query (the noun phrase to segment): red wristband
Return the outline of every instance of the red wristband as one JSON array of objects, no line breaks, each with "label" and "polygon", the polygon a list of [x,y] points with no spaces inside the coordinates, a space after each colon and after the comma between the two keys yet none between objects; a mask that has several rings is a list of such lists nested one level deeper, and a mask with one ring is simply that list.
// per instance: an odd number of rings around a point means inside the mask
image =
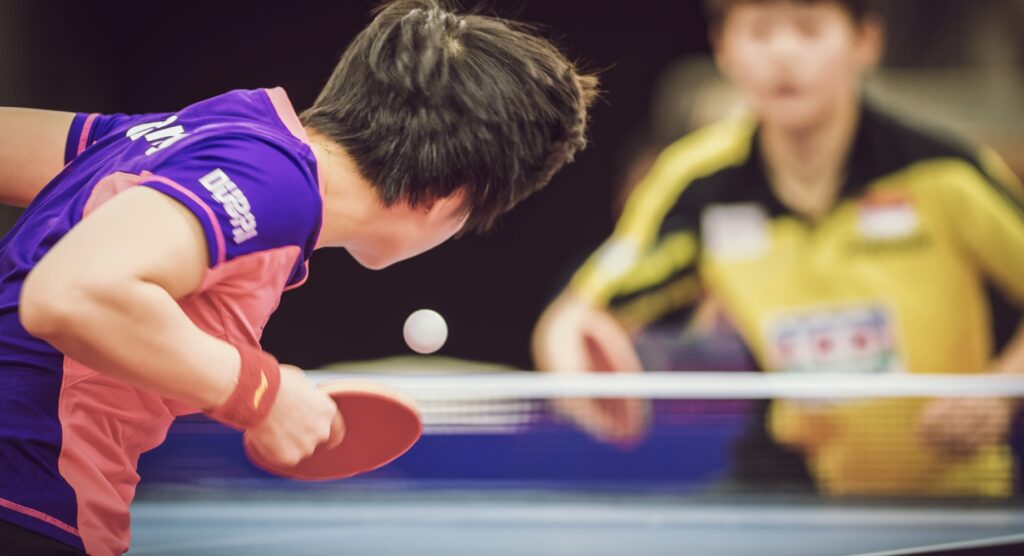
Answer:
[{"label": "red wristband", "polygon": [[219,407],[206,412],[209,417],[234,428],[245,430],[257,426],[268,416],[277,396],[280,385],[280,365],[274,357],[255,346],[235,346],[241,357],[241,365],[236,386],[226,401]]}]

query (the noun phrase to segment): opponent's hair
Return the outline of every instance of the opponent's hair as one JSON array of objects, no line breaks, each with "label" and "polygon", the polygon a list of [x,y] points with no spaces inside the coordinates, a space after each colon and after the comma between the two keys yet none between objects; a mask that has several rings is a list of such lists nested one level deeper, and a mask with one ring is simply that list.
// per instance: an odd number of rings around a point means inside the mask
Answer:
[{"label": "opponent's hair", "polygon": [[302,122],[331,138],[345,149],[387,206],[403,200],[415,206],[464,190],[467,195],[467,231],[491,228],[496,218],[539,189],[586,144],[587,111],[597,95],[597,77],[582,72],[554,46],[525,25],[483,15],[455,13],[445,0],[394,0],[379,7],[373,22],[350,43],[313,106],[301,114]]},{"label": "opponent's hair", "polygon": [[762,3],[787,1],[806,4],[811,4],[831,2],[839,5],[848,12],[856,22],[861,23],[868,17],[881,15],[882,0],[704,0],[705,10],[713,27],[718,27],[723,23],[730,10],[737,5],[748,3]]}]

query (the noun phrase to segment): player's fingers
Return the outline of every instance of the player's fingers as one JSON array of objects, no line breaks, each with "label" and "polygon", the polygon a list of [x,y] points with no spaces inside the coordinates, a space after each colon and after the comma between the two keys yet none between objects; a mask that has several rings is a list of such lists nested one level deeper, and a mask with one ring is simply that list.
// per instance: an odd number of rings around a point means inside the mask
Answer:
[{"label": "player's fingers", "polygon": [[625,400],[624,409],[625,416],[624,420],[628,426],[628,430],[637,434],[642,434],[647,427],[651,409],[651,404],[649,400],[643,399],[630,398]]},{"label": "player's fingers", "polygon": [[1009,429],[1010,405],[1005,400],[995,399],[976,400],[976,419],[970,435],[974,445],[978,448],[988,445],[995,444],[1004,440]]},{"label": "player's fingers", "polygon": [[577,405],[578,400],[570,399],[555,399],[551,401],[551,407],[556,416],[577,426],[581,425],[580,411]]},{"label": "player's fingers", "polygon": [[[337,405],[329,395],[311,386],[310,391],[312,397],[308,399],[306,405],[305,426],[303,436],[302,448],[312,450],[321,445],[330,441],[334,435],[335,420],[338,416],[339,411]],[[312,447],[308,446],[311,442]]]},{"label": "player's fingers", "polygon": [[318,414],[314,414],[296,422],[294,428],[290,429],[286,441],[282,443],[289,456],[294,455],[290,452],[296,453],[300,459],[304,459],[313,453],[317,447],[327,441],[330,435],[330,421]]},{"label": "player's fingers", "polygon": [[919,435],[926,438],[930,437],[932,425],[932,404],[926,404],[923,408],[918,416],[917,424],[916,428]]},{"label": "player's fingers", "polygon": [[286,452],[289,458],[295,458],[294,464],[300,462],[313,454],[319,445],[320,445],[328,438],[326,433],[321,434],[319,433],[315,435],[305,435],[298,439],[292,445]]},{"label": "player's fingers", "polygon": [[302,454],[292,446],[282,442],[268,442],[263,440],[264,437],[256,435],[250,435],[247,433],[244,440],[248,450],[261,461],[265,461],[272,465],[283,466],[293,466],[299,463],[302,458]]},{"label": "player's fingers", "polygon": [[979,399],[981,400],[965,400],[960,405],[960,410],[957,415],[952,416],[954,424],[953,433],[955,442],[960,445],[962,451],[972,453],[976,452],[983,444],[996,441],[998,424],[997,406],[990,400]]},{"label": "player's fingers", "polygon": [[602,315],[591,319],[588,323],[588,333],[583,338],[583,347],[586,356],[589,360],[589,370],[602,371],[631,372],[642,372],[643,368],[629,335],[615,319],[608,315]]},{"label": "player's fingers", "polygon": [[925,406],[919,418],[918,429],[918,433],[926,443],[936,446],[940,446],[946,442],[948,436],[946,427],[944,425],[948,419],[948,400],[934,400]]},{"label": "player's fingers", "polygon": [[600,401],[600,409],[607,416],[611,426],[609,432],[615,444],[623,448],[632,448],[643,438],[646,428],[647,420],[647,409],[649,405],[646,400],[638,399],[606,399]]},{"label": "player's fingers", "polygon": [[267,460],[266,455],[256,442],[252,440],[251,433],[247,431],[243,435],[243,444],[247,450],[262,460]]},{"label": "player's fingers", "polygon": [[551,403],[552,408],[558,416],[577,425],[581,424],[582,411],[579,406],[579,399],[554,399]]},{"label": "player's fingers", "polygon": [[975,416],[951,409],[945,416],[945,421],[939,426],[939,437],[942,444],[950,454],[958,456],[967,456],[973,453],[973,441],[974,433],[973,428],[976,424]]},{"label": "player's fingers", "polygon": [[642,425],[634,417],[629,407],[632,400],[616,399],[597,399],[588,401],[587,430],[592,436],[601,441],[625,449],[633,447],[639,440],[642,434]]},{"label": "player's fingers", "polygon": [[968,457],[976,453],[979,448],[987,443],[992,434],[990,423],[991,416],[985,404],[979,404],[977,400],[953,399],[945,399],[933,402],[923,410],[919,431],[926,442],[935,448],[951,456]]},{"label": "player's fingers", "polygon": [[332,449],[340,445],[344,438],[346,429],[344,421],[339,411],[335,411],[335,415],[331,423],[331,427],[330,436],[326,443],[327,447]]},{"label": "player's fingers", "polygon": [[276,456],[276,462],[273,458],[270,461],[279,465],[290,467],[298,465],[308,454],[305,449],[294,447],[280,451]]},{"label": "player's fingers", "polygon": [[602,441],[610,441],[614,436],[614,424],[605,412],[600,409],[599,400],[589,399],[560,399],[555,401],[555,406],[559,413],[570,420],[587,434]]}]

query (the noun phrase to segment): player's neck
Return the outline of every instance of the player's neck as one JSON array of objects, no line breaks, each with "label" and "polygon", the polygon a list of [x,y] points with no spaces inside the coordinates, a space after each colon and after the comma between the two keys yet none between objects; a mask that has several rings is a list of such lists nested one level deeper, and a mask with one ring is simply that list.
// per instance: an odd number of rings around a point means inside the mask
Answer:
[{"label": "player's neck", "polygon": [[834,205],[846,176],[846,165],[860,116],[860,107],[858,103],[848,103],[830,117],[824,119],[820,124],[798,129],[778,129],[768,125],[764,126],[760,135],[760,143],[769,180],[775,193],[784,204],[793,211],[815,219],[824,216]]},{"label": "player's neck", "polygon": [[361,175],[355,163],[344,149],[314,129],[307,128],[311,148],[317,160],[319,177],[324,206],[322,227],[315,249],[326,247],[343,247],[351,241],[374,220],[380,207],[378,196],[369,183]]}]

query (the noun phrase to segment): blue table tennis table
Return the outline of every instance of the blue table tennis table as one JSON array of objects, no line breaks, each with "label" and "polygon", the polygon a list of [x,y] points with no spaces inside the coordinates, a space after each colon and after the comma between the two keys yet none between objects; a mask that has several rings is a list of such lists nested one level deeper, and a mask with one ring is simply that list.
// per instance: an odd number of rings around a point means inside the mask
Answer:
[{"label": "blue table tennis table", "polygon": [[162,555],[279,555],[332,554],[390,556],[427,555],[527,555],[654,556],[658,555],[811,556],[889,553],[903,549],[994,539],[1024,543],[1024,512],[1012,507],[938,507],[879,504],[840,504],[793,500],[755,501],[721,497],[533,491],[477,488],[466,490],[335,492],[197,492],[145,497],[133,505],[133,554]]}]

